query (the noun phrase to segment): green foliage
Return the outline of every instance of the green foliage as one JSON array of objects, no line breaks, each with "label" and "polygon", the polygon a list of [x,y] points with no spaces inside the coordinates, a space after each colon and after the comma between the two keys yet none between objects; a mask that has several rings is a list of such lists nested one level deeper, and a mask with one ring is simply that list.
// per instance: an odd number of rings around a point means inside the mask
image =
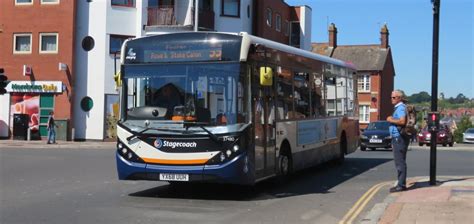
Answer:
[{"label": "green foliage", "polygon": [[457,124],[457,128],[458,128],[454,133],[454,137],[456,142],[462,142],[463,134],[468,128],[474,127],[474,126],[470,121],[470,120],[469,116],[464,116],[460,119],[462,120]]},{"label": "green foliage", "polygon": [[414,104],[424,102],[431,102],[431,97],[427,92],[423,91],[422,92],[413,94],[411,96],[407,97],[409,103],[413,103]]}]

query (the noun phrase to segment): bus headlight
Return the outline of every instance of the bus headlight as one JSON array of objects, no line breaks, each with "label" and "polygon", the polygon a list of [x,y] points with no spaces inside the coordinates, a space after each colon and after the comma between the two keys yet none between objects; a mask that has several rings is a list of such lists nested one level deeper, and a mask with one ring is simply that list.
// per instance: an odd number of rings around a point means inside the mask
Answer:
[{"label": "bus headlight", "polygon": [[232,153],[233,152],[229,149],[230,150],[226,150],[226,153],[227,157],[230,157]]},{"label": "bus headlight", "polygon": [[236,152],[238,151],[240,147],[238,146],[240,145],[234,145],[233,147],[233,151]]},{"label": "bus headlight", "polygon": [[123,158],[129,161],[133,162],[144,163],[144,161],[130,149],[123,143],[119,141],[118,140],[117,147],[117,153]]},{"label": "bus headlight", "polygon": [[222,163],[225,159],[225,156],[222,152],[220,155],[220,159]]}]

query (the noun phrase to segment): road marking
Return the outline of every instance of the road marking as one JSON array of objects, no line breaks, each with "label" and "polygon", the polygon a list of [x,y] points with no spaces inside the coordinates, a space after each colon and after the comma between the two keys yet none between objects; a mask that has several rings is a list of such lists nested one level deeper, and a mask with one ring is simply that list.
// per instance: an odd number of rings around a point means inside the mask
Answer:
[{"label": "road marking", "polygon": [[354,205],[346,214],[343,218],[339,223],[340,224],[350,224],[359,214],[367,204],[372,198],[380,189],[381,188],[389,183],[390,182],[382,182],[370,188]]}]

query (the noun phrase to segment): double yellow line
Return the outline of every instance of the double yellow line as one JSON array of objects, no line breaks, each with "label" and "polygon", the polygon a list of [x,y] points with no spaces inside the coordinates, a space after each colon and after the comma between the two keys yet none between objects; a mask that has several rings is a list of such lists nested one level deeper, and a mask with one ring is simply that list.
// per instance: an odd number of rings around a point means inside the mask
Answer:
[{"label": "double yellow line", "polygon": [[390,182],[383,182],[374,186],[367,191],[354,205],[346,214],[343,218],[339,223],[340,224],[351,224],[354,220],[357,217],[367,204],[380,189],[381,188],[389,183]]}]

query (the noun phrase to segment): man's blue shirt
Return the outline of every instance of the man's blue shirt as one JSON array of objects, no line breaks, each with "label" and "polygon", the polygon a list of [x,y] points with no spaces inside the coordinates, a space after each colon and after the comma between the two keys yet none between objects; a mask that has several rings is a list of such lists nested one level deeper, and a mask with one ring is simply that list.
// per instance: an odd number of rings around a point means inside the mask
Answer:
[{"label": "man's blue shirt", "polygon": [[[393,118],[398,120],[401,118],[406,116],[406,105],[401,102],[396,105],[392,116]],[[391,124],[389,128],[390,134],[393,137],[399,137],[400,135],[400,134],[395,124]]]}]

